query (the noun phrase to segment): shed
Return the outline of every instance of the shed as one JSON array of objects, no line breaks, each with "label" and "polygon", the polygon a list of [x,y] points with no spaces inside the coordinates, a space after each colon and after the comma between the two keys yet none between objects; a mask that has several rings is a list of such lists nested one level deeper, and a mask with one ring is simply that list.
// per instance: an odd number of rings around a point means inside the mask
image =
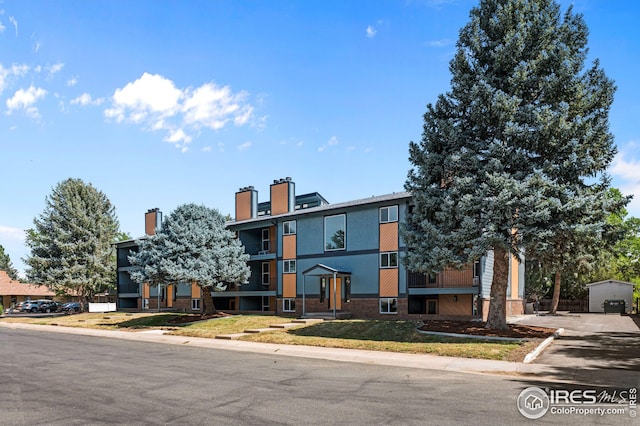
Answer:
[{"label": "shed", "polygon": [[603,303],[604,305],[605,300],[625,300],[626,312],[630,314],[633,304],[633,293],[635,284],[633,283],[616,280],[612,279],[593,283],[587,285],[589,292],[589,312],[604,312]]}]

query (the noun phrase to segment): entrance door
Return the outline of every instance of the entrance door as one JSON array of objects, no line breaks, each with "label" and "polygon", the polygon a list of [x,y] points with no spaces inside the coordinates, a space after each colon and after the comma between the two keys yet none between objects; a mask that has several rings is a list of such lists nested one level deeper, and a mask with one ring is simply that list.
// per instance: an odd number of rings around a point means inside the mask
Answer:
[{"label": "entrance door", "polygon": [[438,314],[437,313],[437,300],[430,299],[428,300],[427,301],[427,314],[432,315]]},{"label": "entrance door", "polygon": [[[335,309],[340,311],[342,307],[342,302],[341,293],[342,295],[341,287],[342,279],[337,277],[336,282],[336,286]],[[334,309],[334,291],[333,278],[329,278],[329,309]]]}]

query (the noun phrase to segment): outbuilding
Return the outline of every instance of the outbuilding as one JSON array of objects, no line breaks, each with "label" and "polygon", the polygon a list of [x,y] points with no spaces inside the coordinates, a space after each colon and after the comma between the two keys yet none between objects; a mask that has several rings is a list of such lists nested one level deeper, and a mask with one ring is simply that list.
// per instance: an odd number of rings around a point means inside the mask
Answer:
[{"label": "outbuilding", "polygon": [[605,301],[610,300],[624,300],[625,304],[625,312],[630,313],[633,305],[633,293],[635,284],[633,283],[616,280],[606,280],[589,284],[587,286],[589,290],[589,312],[605,312],[604,307]]}]

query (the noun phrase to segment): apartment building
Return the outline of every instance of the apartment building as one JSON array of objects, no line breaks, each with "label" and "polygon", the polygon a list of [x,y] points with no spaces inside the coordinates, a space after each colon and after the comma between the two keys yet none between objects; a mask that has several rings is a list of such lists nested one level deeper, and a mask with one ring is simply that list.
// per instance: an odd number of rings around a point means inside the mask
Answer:
[{"label": "apartment building", "polygon": [[[493,261],[492,252],[464,270],[446,270],[436,274],[413,273],[405,268],[401,260],[407,249],[400,236],[400,226],[411,203],[411,194],[402,192],[331,204],[317,192],[297,195],[292,178],[276,179],[270,186],[268,201],[259,202],[257,190],[251,186],[240,188],[235,195],[235,220],[228,223],[228,228],[234,231],[250,256],[251,275],[247,283],[231,283],[226,291],[213,293],[216,309],[234,312],[261,312],[295,316],[320,316],[340,318],[417,319],[487,317]],[[138,248],[134,240],[118,244],[118,287],[120,308],[199,310],[200,289],[193,283],[174,283],[158,288],[137,285],[127,279],[129,269],[124,251]],[[524,282],[524,262],[510,261],[507,314],[523,313]],[[147,212],[151,226],[160,225],[157,209]]]}]

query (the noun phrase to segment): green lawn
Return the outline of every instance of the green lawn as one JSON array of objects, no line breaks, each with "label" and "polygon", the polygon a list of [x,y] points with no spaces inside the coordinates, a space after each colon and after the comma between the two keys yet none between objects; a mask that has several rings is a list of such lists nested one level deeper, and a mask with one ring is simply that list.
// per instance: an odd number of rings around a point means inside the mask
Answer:
[{"label": "green lawn", "polygon": [[[351,320],[338,320],[298,326],[284,330],[280,329],[241,337],[242,340],[270,343],[314,346],[428,354],[472,358],[519,361],[538,344],[537,340],[521,343],[511,342],[494,342],[455,338],[421,334],[416,331],[417,323],[413,321]],[[248,329],[267,328],[272,324],[289,323],[292,319],[273,316],[247,315],[232,316],[202,321],[180,326],[168,324],[171,319],[183,314],[169,313],[142,313],[128,314],[119,313],[93,314],[87,313],[49,318],[26,318],[17,316],[0,319],[3,322],[23,322],[37,324],[90,328],[132,330],[160,328],[168,330],[168,334],[185,336],[211,338],[223,334],[241,333]]]}]

